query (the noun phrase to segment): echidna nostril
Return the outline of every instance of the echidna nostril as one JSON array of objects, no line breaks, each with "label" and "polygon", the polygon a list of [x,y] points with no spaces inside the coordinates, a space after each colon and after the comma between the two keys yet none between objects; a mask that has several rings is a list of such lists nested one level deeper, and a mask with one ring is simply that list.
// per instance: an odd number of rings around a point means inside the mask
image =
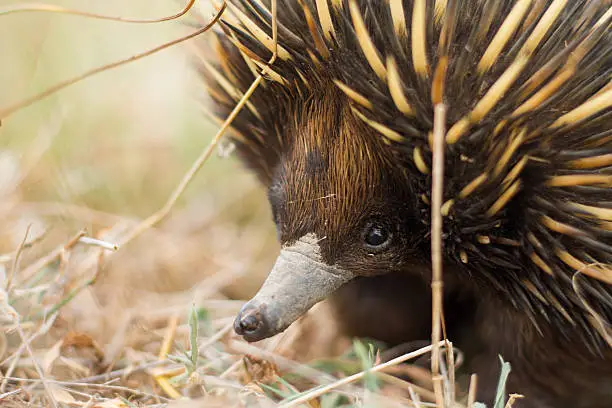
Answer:
[{"label": "echidna nostril", "polygon": [[263,317],[259,307],[254,307],[251,305],[246,305],[238,315],[234,323],[234,329],[236,333],[248,339],[258,339],[266,330],[265,318]]},{"label": "echidna nostril", "polygon": [[246,334],[248,333],[252,333],[256,331],[261,327],[263,322],[257,316],[253,314],[249,314],[241,318],[239,323],[242,333]]}]

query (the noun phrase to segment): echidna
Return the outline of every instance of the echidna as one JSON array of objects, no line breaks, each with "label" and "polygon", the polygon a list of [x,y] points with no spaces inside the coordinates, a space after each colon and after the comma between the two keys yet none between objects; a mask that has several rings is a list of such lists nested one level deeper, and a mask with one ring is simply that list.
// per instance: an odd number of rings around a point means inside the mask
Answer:
[{"label": "echidna", "polygon": [[[612,407],[612,350],[610,346],[612,307],[612,3],[608,0],[288,0],[279,2],[277,58],[233,124],[233,138],[240,156],[266,186],[282,250],[269,276],[258,294],[244,306],[235,323],[236,332],[253,342],[281,332],[318,302],[330,297],[348,333],[379,338],[394,344],[427,337],[430,326],[429,302],[432,162],[433,99],[438,91],[446,107],[443,242],[447,320],[458,344],[472,354],[471,369],[480,375],[480,398],[491,401],[497,379],[499,353],[513,365],[509,390],[527,396],[516,407]],[[202,70],[221,118],[228,114],[273,54],[270,0],[231,0],[217,35],[217,62],[205,62]]]}]

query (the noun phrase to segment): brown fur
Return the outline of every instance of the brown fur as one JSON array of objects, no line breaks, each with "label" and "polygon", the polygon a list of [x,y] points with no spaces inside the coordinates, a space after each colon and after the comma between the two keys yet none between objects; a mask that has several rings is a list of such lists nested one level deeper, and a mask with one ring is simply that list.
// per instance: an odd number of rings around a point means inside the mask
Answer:
[{"label": "brown fur", "polygon": [[[387,171],[394,166],[392,152],[374,132],[355,118],[346,99],[334,87],[322,87],[322,92],[305,103],[300,110],[295,111],[285,132],[292,135],[291,142],[276,168],[269,195],[281,242],[289,244],[308,232],[315,232],[321,239],[320,243],[325,261],[331,264],[336,262],[365,276],[388,272],[389,268],[397,269],[399,263],[406,262],[407,249],[416,246],[409,237],[417,237],[416,231],[417,225],[414,220],[397,219],[397,213],[409,214],[411,202],[415,199],[408,188],[409,184],[402,172]],[[396,254],[389,258],[372,257],[362,250],[360,244],[363,225],[370,218],[386,219],[403,231],[397,231],[398,236],[407,238],[396,243],[402,249],[402,255]]]}]

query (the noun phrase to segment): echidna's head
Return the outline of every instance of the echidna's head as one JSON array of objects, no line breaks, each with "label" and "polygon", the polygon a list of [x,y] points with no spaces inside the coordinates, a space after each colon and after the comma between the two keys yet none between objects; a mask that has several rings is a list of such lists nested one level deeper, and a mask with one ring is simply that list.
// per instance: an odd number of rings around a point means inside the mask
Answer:
[{"label": "echidna's head", "polygon": [[[610,32],[612,13],[606,1],[433,1],[311,0],[278,2],[278,44],[272,43],[272,16],[268,0],[230,0],[222,22],[216,51],[218,63],[214,65],[204,58],[202,70],[221,118],[227,117],[264,68],[266,80],[252,94],[232,123],[237,151],[267,187],[283,251],[258,295],[245,305],[236,321],[236,331],[252,342],[280,332],[316,303],[355,277],[415,268],[413,264],[428,255],[434,103],[446,105],[442,221],[444,261],[458,266],[494,296],[503,295],[506,301],[533,319],[572,329],[578,327],[587,342],[597,343],[600,328],[594,327],[587,303],[600,305],[596,313],[607,318],[612,315],[612,244],[610,240],[611,135]],[[585,300],[576,293],[572,278],[578,272],[590,278],[584,282]],[[278,58],[267,67],[274,49]]]},{"label": "echidna's head", "polygon": [[250,341],[257,341],[283,331],[316,303],[325,298],[345,283],[358,276],[369,276],[400,269],[410,262],[411,249],[415,246],[417,224],[409,216],[415,195],[410,193],[404,172],[393,164],[393,158],[380,137],[376,137],[364,124],[356,119],[343,95],[333,88],[295,112],[294,121],[282,131],[291,134],[292,142],[283,153],[273,172],[269,188],[269,199],[282,250],[267,280],[257,295],[244,306],[235,323],[236,331]]}]

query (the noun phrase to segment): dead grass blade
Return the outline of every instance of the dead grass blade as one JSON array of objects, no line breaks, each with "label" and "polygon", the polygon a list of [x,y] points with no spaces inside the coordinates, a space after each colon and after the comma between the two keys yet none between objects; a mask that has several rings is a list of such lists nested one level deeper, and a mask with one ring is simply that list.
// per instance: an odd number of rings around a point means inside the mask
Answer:
[{"label": "dead grass blade", "polygon": [[127,23],[146,24],[163,22],[177,19],[185,15],[193,6],[196,0],[189,0],[182,10],[172,15],[159,18],[149,19],[141,19],[116,16],[111,16],[94,13],[72,9],[50,4],[40,3],[19,4],[0,7],[0,17],[7,15],[28,12],[39,12],[52,13],[77,16],[95,19]]},{"label": "dead grass blade", "polygon": [[11,290],[11,285],[15,275],[19,267],[19,263],[21,255],[27,241],[31,228],[31,224],[29,224],[26,229],[24,236],[17,249],[14,257],[10,273],[7,279],[5,287],[8,294],[10,294]]},{"label": "dead grass blade", "polygon": [[189,34],[132,56],[128,58],[117,61],[95,68],[75,77],[67,79],[56,84],[39,93],[0,110],[0,121],[19,110],[24,108],[49,96],[65,88],[92,76],[147,57],[173,46],[196,37],[210,29],[219,20],[225,9],[226,5],[225,0],[223,4],[211,21],[204,26]]},{"label": "dead grass blade", "polygon": [[[174,206],[198,172],[214,151],[220,140],[233,121],[248,101],[250,97],[264,79],[270,67],[277,60],[277,46],[278,38],[276,17],[277,15],[277,0],[272,0],[272,26],[274,50],[272,55],[268,63],[262,70],[229,115],[210,143],[188,170],[163,207],[141,223],[122,239],[120,245],[124,245],[140,235],[145,231],[157,224],[167,217]],[[209,26],[215,23],[221,15],[226,6],[225,0],[214,18]]]},{"label": "dead grass blade", "polygon": [[58,408],[58,403],[50,386],[47,382],[44,374],[32,350],[29,342],[23,330],[19,321],[17,321],[17,325],[16,329],[23,344],[31,359],[37,373],[44,387],[51,404],[54,408]]},{"label": "dead grass blade", "polygon": [[[368,374],[378,372],[390,367],[404,362],[430,352],[433,348],[433,346],[429,345],[413,352],[405,354],[401,356],[388,361],[388,362],[376,365],[366,371],[362,371],[353,375],[343,378],[332,383],[303,393],[296,398],[290,400],[280,404],[279,408],[289,408],[297,406],[310,400],[318,397],[326,393],[342,386],[362,379]],[[442,346],[445,342],[439,342],[438,347]]]},{"label": "dead grass blade", "polygon": [[440,351],[439,347],[441,336],[441,328],[443,317],[442,292],[443,283],[442,278],[442,214],[441,209],[443,202],[444,152],[445,148],[444,143],[445,134],[446,106],[442,103],[437,103],[434,108],[434,116],[432,180],[431,220],[432,279],[432,344],[433,345],[431,363],[432,375],[438,408],[444,408],[444,396],[442,382],[443,378],[440,374]]}]

